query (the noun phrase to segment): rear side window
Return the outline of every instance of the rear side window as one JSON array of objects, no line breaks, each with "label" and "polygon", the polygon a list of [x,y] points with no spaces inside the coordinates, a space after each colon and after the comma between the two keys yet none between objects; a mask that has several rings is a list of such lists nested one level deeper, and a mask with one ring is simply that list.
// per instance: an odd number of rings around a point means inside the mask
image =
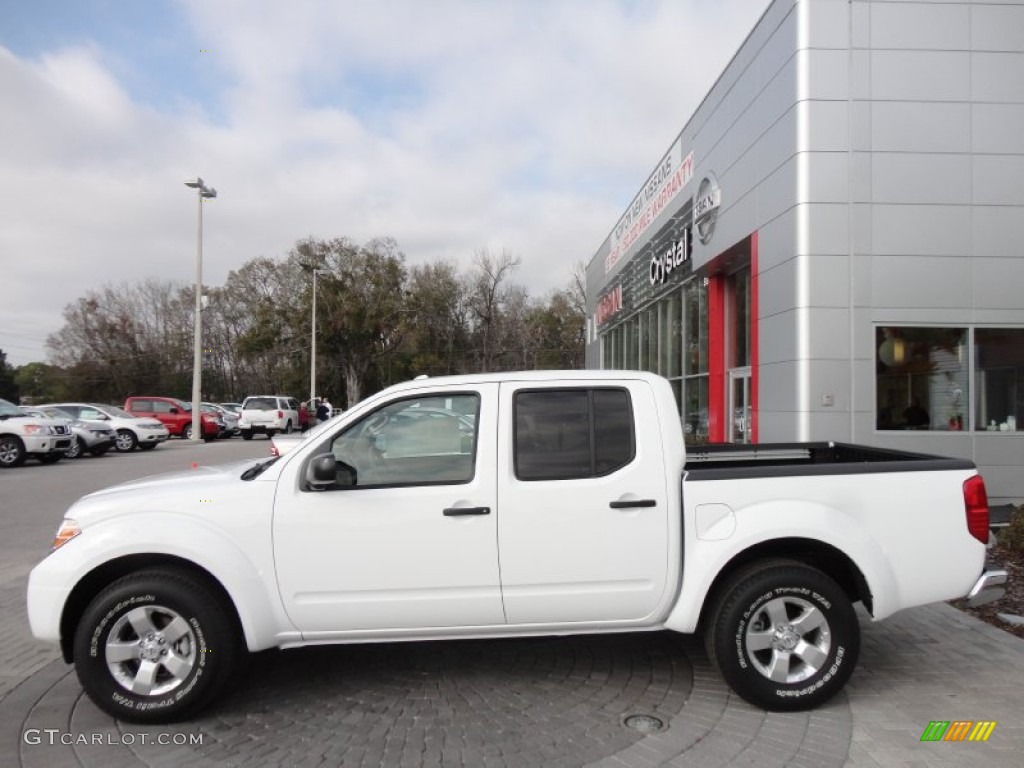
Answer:
[{"label": "rear side window", "polygon": [[629,392],[623,389],[588,389],[529,390],[517,392],[514,401],[515,434],[514,439],[514,462],[516,477],[521,480],[554,480],[587,478],[607,475],[629,464],[635,456],[635,438]]},{"label": "rear side window", "polygon": [[149,400],[135,399],[130,402],[129,406],[130,406],[129,410],[141,412],[149,412],[153,411],[153,402]]}]

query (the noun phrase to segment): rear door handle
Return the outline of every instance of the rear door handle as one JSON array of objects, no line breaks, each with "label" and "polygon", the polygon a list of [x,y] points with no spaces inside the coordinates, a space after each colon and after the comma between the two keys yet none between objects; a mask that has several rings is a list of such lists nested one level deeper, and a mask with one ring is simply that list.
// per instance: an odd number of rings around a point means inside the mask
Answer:
[{"label": "rear door handle", "polygon": [[445,508],[443,511],[444,516],[452,516],[450,517],[477,515],[486,515],[490,514],[490,507],[453,507],[451,508]]},{"label": "rear door handle", "polygon": [[636,500],[625,500],[613,501],[609,503],[610,508],[615,509],[640,508],[655,507],[657,504],[656,500],[652,499],[638,499]]}]

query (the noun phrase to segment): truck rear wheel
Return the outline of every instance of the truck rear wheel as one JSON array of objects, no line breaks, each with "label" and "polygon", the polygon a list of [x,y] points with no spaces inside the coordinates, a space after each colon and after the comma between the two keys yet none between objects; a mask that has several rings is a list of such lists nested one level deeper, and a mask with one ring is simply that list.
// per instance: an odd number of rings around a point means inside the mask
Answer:
[{"label": "truck rear wheel", "polygon": [[850,600],[836,582],[819,570],[795,561],[772,560],[756,564],[737,573],[718,594],[721,601],[707,628],[705,639],[709,656],[733,690],[750,703],[768,710],[783,711],[809,709],[822,704],[841,690],[856,666],[860,641],[858,620]]},{"label": "truck rear wheel", "polygon": [[73,652],[76,672],[85,691],[99,708],[119,719],[139,723],[166,722],[189,717],[210,703],[222,689],[241,650],[225,604],[201,581],[181,571],[153,570],[130,574],[106,587],[89,605],[76,628]]}]

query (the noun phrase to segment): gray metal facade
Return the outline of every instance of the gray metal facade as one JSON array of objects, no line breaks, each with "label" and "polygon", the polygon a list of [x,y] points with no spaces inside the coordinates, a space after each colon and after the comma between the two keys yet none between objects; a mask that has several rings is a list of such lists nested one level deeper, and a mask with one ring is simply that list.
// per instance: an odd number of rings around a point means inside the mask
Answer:
[{"label": "gray metal facade", "polygon": [[1024,328],[1024,2],[912,0],[774,0],[677,138],[684,154],[693,151],[693,173],[684,189],[609,269],[608,256],[616,236],[611,234],[588,266],[588,366],[601,366],[597,303],[635,259],[649,259],[650,242],[694,197],[701,178],[714,173],[722,192],[716,227],[707,245],[694,236],[687,273],[702,274],[717,256],[756,232],[759,441],[847,440],[973,459],[981,466],[993,503],[1024,499],[1024,423],[1015,431],[992,431],[972,422],[957,431],[895,431],[878,429],[876,383],[879,332],[884,327]]}]

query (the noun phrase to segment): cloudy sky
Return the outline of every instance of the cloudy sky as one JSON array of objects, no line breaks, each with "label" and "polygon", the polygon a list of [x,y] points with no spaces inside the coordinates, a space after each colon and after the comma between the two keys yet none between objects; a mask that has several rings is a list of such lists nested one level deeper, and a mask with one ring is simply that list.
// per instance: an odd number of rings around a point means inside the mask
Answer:
[{"label": "cloudy sky", "polygon": [[443,258],[467,265],[477,249],[509,250],[523,259],[516,279],[538,295],[567,283],[573,262],[590,258],[768,4],[766,0],[117,0],[0,0],[0,347],[14,365],[45,359],[45,336],[61,328],[63,308],[92,288],[148,278],[194,281],[196,198],[182,181],[199,174],[219,195],[204,206],[204,282],[221,285],[229,272],[255,256],[281,257],[302,237],[396,237],[410,264]]}]

